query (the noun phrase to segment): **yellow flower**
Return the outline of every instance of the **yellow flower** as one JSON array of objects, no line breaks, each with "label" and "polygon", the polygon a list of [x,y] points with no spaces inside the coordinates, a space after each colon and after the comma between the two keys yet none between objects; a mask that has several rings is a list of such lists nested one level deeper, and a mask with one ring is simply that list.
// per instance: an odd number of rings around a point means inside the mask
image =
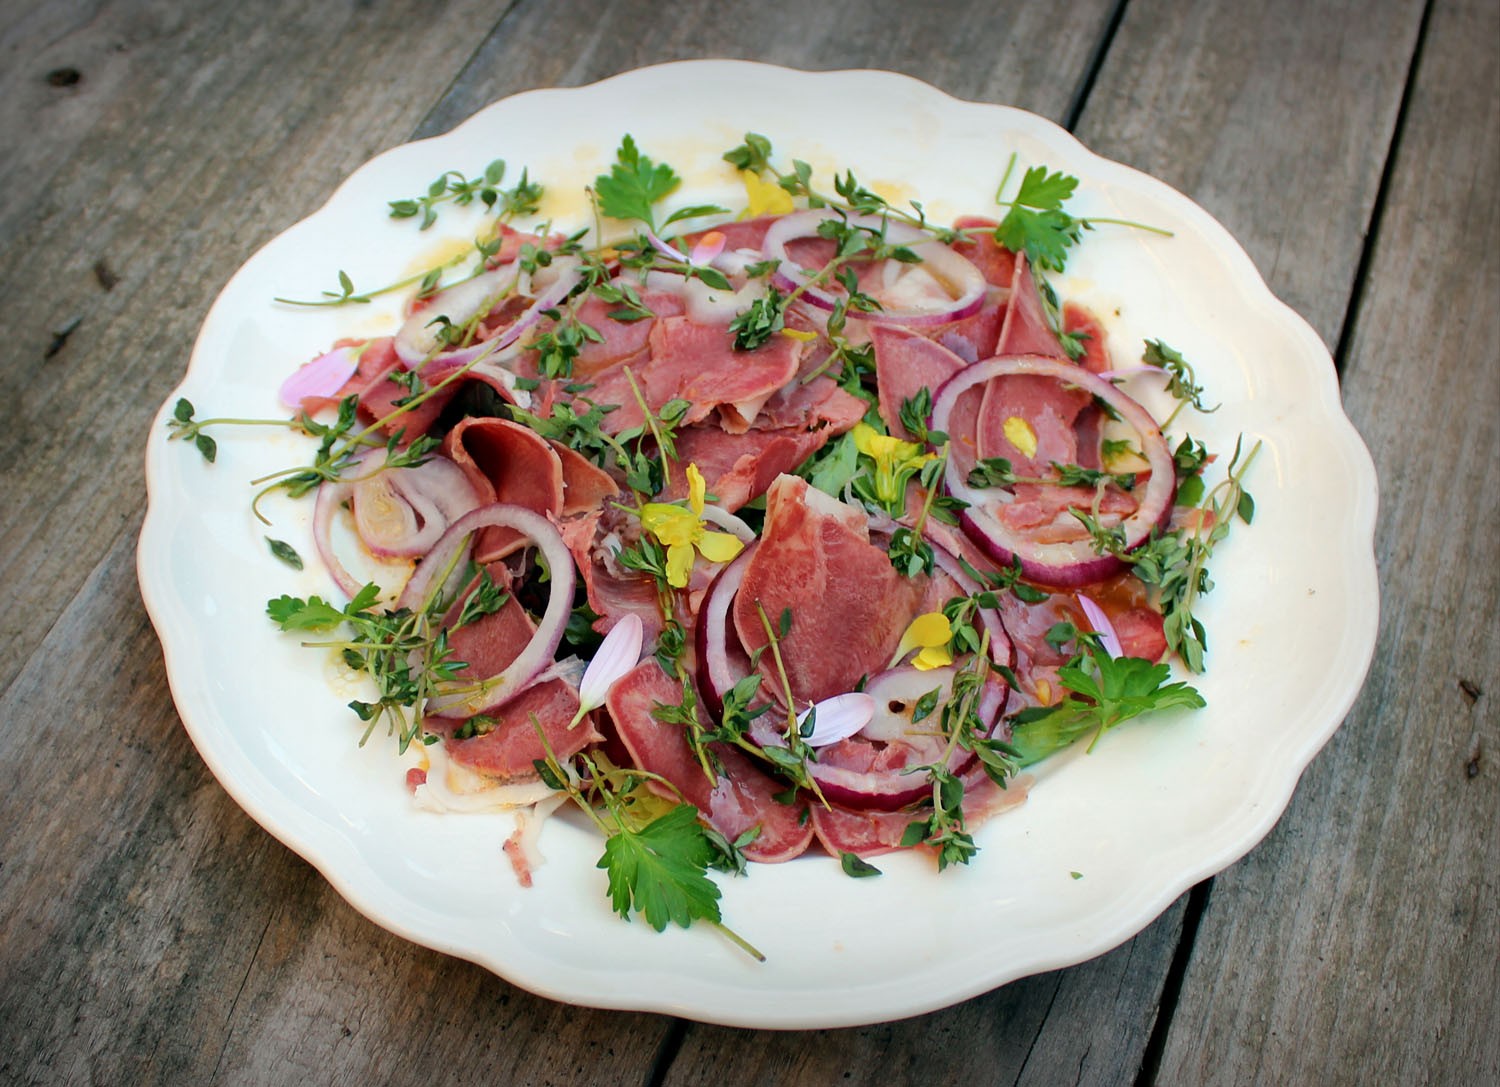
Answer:
[{"label": "yellow flower", "polygon": [[866,423],[859,423],[851,432],[857,451],[875,461],[874,488],[876,499],[895,515],[900,515],[904,505],[906,484],[912,473],[934,458],[934,454],[924,453],[918,444],[879,433]]},{"label": "yellow flower", "polygon": [[742,170],[740,174],[746,190],[748,201],[745,217],[747,218],[770,214],[776,215],[787,214],[795,210],[791,195],[774,182],[763,180],[757,172]]},{"label": "yellow flower", "polygon": [[676,588],[685,588],[688,584],[696,552],[712,563],[725,563],[737,556],[745,544],[733,535],[709,530],[701,520],[705,505],[706,483],[695,464],[689,464],[686,471],[689,488],[689,507],[672,503],[646,503],[640,513],[642,527],[667,548],[666,572],[668,584]]},{"label": "yellow flower", "polygon": [[1011,416],[1004,419],[1003,432],[1006,438],[1021,454],[1029,459],[1035,457],[1038,446],[1037,434],[1027,420],[1018,416]]},{"label": "yellow flower", "polygon": [[929,612],[918,616],[911,622],[901,638],[891,664],[894,668],[912,649],[921,649],[912,660],[913,666],[920,670],[929,670],[951,664],[953,659],[948,647],[952,637],[951,625],[948,618],[940,612]]}]

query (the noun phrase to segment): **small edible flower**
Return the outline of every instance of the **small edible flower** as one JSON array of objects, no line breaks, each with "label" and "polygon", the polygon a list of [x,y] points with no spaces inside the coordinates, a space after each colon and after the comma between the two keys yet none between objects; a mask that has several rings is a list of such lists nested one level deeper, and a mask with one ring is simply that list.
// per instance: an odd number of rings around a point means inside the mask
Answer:
[{"label": "small edible flower", "polygon": [[722,563],[732,560],[744,547],[743,542],[733,535],[709,530],[702,520],[707,484],[695,464],[690,463],[685,471],[689,486],[689,504],[687,508],[674,503],[647,503],[640,509],[641,526],[667,548],[667,583],[676,589],[688,586],[695,551],[711,562]]},{"label": "small edible flower", "polygon": [[1003,422],[1003,432],[1007,440],[1024,456],[1029,459],[1034,458],[1039,447],[1035,431],[1027,420],[1018,416],[1009,416]]},{"label": "small edible flower", "polygon": [[280,387],[278,395],[281,402],[290,409],[299,410],[305,398],[330,398],[336,395],[355,372],[361,356],[368,345],[357,346],[339,346],[305,364],[287,378]]},{"label": "small edible flower", "polygon": [[778,215],[789,214],[795,209],[791,195],[774,182],[764,180],[755,171],[741,170],[740,174],[746,190],[748,201],[745,217],[749,218],[765,215]]},{"label": "small edible flower", "polygon": [[952,637],[951,625],[947,616],[940,612],[929,612],[918,616],[911,622],[902,636],[890,666],[895,667],[912,649],[920,649],[912,661],[913,666],[923,671],[945,666],[954,662],[948,647]]},{"label": "small edible flower", "polygon": [[579,709],[568,726],[570,730],[576,727],[585,714],[603,704],[612,685],[639,662],[644,636],[643,622],[638,614],[627,613],[607,634],[586,669],[579,686]]},{"label": "small edible flower", "polygon": [[809,715],[813,715],[813,729],[802,739],[813,748],[825,746],[849,737],[861,731],[873,718],[876,706],[874,697],[861,692],[852,692],[829,697],[804,710],[797,718],[799,726],[805,723]]},{"label": "small edible flower", "polygon": [[864,422],[853,427],[852,436],[857,451],[874,461],[873,498],[893,516],[899,516],[904,510],[906,485],[911,476],[925,464],[934,459],[934,454],[924,452],[918,444],[880,433]]},{"label": "small edible flower", "polygon": [[709,231],[693,246],[689,254],[689,260],[694,265],[708,265],[724,251],[727,239],[724,234],[718,231]]}]

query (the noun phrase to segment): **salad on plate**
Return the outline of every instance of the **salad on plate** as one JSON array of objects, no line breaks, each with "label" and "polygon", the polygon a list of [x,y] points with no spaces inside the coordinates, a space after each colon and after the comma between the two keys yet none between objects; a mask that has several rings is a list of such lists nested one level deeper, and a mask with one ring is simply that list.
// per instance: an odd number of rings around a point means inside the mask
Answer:
[{"label": "salad on plate", "polygon": [[931,222],[919,198],[899,200],[843,171],[826,180],[750,132],[722,160],[745,189],[742,209],[686,200],[677,171],[624,135],[608,170],[588,184],[582,222],[542,222],[543,183],[496,161],[475,177],[453,170],[385,210],[425,231],[451,206],[482,207],[486,223],[470,245],[395,283],[362,291],[341,271],[337,290],[281,306],[358,307],[378,294],[403,293],[405,319],[389,335],[344,337],[284,377],[285,420],[199,418],[196,405],[179,399],[168,426],[209,460],[235,424],[274,425],[305,437],[307,460],[259,480],[254,506],[274,492],[312,502],[313,557],[276,538],[271,552],[294,567],[317,560],[330,579],[326,593],[269,599],[267,619],[328,657],[361,692],[351,703],[351,742],[389,742],[415,805],[451,812],[517,809],[517,830],[502,846],[522,884],[530,884],[543,817],[570,801],[598,828],[611,905],[658,928],[701,920],[723,927],[716,876],[821,850],[853,877],[879,877],[878,857],[900,849],[930,853],[936,870],[976,861],[975,825],[1026,798],[1027,766],[1148,712],[1203,707],[1201,694],[1171,671],[1203,672],[1209,640],[1193,606],[1213,585],[1206,565],[1233,522],[1255,514],[1243,482],[1256,448],[1209,449],[1190,434],[1194,417],[1215,409],[1189,361],[1165,342],[1112,343],[1107,315],[1060,297],[1053,280],[1089,231],[1157,228],[1067,212],[1078,180],[1040,165],[1004,171],[988,214]]}]

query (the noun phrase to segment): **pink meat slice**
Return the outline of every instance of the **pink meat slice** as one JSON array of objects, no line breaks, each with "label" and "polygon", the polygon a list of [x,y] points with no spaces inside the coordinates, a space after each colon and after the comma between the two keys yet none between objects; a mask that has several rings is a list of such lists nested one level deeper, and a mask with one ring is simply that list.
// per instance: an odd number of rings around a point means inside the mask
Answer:
[{"label": "pink meat slice", "polygon": [[[812,431],[784,430],[750,431],[742,435],[731,435],[715,426],[710,425],[681,431],[676,439],[680,463],[694,463],[705,478],[708,493],[716,496],[720,505],[732,513],[763,493],[779,475],[789,472],[824,445],[833,432],[829,430]],[[662,496],[669,501],[686,497],[686,483],[679,472]]]},{"label": "pink meat slice", "polygon": [[582,576],[589,606],[600,618],[593,623],[596,632],[606,633],[628,614],[636,614],[642,620],[645,644],[653,645],[664,626],[654,582],[644,575],[626,575],[610,569],[603,557],[600,537],[608,532],[600,527],[605,511],[596,509],[589,513],[557,522],[560,532]]},{"label": "pink meat slice", "polygon": [[[541,514],[557,514],[564,506],[564,476],[561,458],[547,440],[525,426],[500,418],[470,417],[461,421],[445,438],[442,449],[460,467],[484,503],[497,502],[518,505]],[[480,533],[475,549],[475,561],[483,563],[508,555],[523,545],[524,538],[511,528],[487,528]]]},{"label": "pink meat slice", "polygon": [[996,355],[1022,355],[1031,354],[1054,358],[1067,358],[1048,320],[1040,292],[1024,253],[1015,258],[1015,267],[1006,317],[996,348]]},{"label": "pink meat slice", "polygon": [[[1081,413],[1092,405],[1092,397],[1083,389],[1067,385],[1051,377],[1028,374],[1012,374],[995,378],[984,385],[983,397],[975,424],[978,455],[983,458],[1005,457],[1019,475],[1041,477],[1051,472],[1049,462],[1076,464],[1080,454],[1077,424]],[[1005,430],[1005,423],[1013,417],[1025,422],[1036,442],[1036,449],[1029,454],[1018,447]]]},{"label": "pink meat slice", "polygon": [[912,436],[899,420],[901,404],[924,388],[934,394],[947,380],[964,368],[965,360],[940,344],[903,328],[877,325],[871,327],[871,341],[875,354],[880,414],[891,434],[910,441]]},{"label": "pink meat slice", "polygon": [[747,859],[763,862],[783,862],[803,853],[812,839],[813,830],[806,818],[806,804],[784,805],[772,798],[786,787],[755,767],[741,751],[718,743],[709,746],[723,767],[716,782],[711,782],[695,757],[679,725],[662,723],[651,715],[656,703],[675,705],[682,703],[682,687],[663,672],[655,660],[646,660],[615,683],[605,702],[616,729],[636,765],[669,781],[711,826],[732,841],[755,826],[761,828],[755,840],[743,849]]},{"label": "pink meat slice", "polygon": [[[553,679],[536,684],[487,714],[497,722],[489,733],[468,739],[452,739],[458,720],[427,718],[427,728],[447,735],[447,750],[457,763],[502,781],[535,780],[533,761],[546,755],[531,723],[533,713],[557,756],[565,759],[600,738],[589,719],[570,731],[567,727],[579,707],[577,691],[564,681]],[[513,595],[496,611],[464,626],[453,628],[468,594],[466,590],[446,616],[453,659],[468,664],[458,672],[458,678],[493,676],[501,672],[521,654],[535,633],[535,624]],[[485,567],[495,585],[508,594],[513,584],[504,563],[494,562]]]},{"label": "pink meat slice", "polygon": [[1008,289],[1013,285],[1017,255],[994,240],[992,231],[998,224],[993,220],[979,217],[965,216],[955,220],[954,229],[965,230],[977,228],[990,232],[973,235],[968,240],[954,244],[952,248],[976,266],[992,286]]},{"label": "pink meat slice", "polygon": [[[732,609],[736,632],[749,653],[769,646],[761,615],[762,610],[775,628],[786,610],[791,614],[790,632],[781,640],[780,652],[794,698],[803,704],[853,690],[861,677],[886,667],[926,588],[927,578],[904,578],[893,569],[886,553],[869,541],[864,515],[819,492],[810,492],[806,480],[782,475],[768,488],[765,530]],[[772,653],[764,652],[759,666],[774,690],[781,688]]]},{"label": "pink meat slice", "polygon": [[621,309],[620,305],[591,294],[578,306],[577,318],[601,336],[603,341],[589,340],[581,349],[574,361],[573,377],[577,380],[585,380],[616,364],[644,356],[656,319],[683,313],[682,299],[670,292],[641,290],[641,303],[655,315],[633,320],[617,320],[609,315]]},{"label": "pink meat slice", "polygon": [[812,807],[812,821],[814,833],[821,845],[834,857],[847,852],[865,859],[897,850],[908,825],[920,817],[917,813],[906,811],[857,810],[834,804],[827,808],[815,803]]},{"label": "pink meat slice", "polygon": [[[601,739],[588,715],[572,730],[568,727],[579,707],[577,690],[563,680],[551,679],[534,684],[503,705],[487,713],[495,722],[492,729],[482,735],[466,739],[453,739],[450,732],[456,722],[430,718],[427,725],[435,731],[447,730],[446,750],[454,762],[504,783],[532,781],[537,779],[533,761],[545,758],[548,747],[562,761]],[[532,724],[533,717],[548,740],[545,747]]]}]

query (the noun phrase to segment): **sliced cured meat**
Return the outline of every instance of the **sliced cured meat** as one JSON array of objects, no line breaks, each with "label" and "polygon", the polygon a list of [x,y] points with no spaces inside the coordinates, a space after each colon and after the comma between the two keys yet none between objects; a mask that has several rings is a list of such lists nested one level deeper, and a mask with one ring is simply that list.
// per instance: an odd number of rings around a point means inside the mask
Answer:
[{"label": "sliced cured meat", "polygon": [[978,229],[985,232],[970,235],[967,240],[956,243],[953,248],[977,267],[990,285],[1010,290],[1014,279],[1017,255],[997,242],[992,233],[997,224],[994,220],[979,217],[963,216],[954,221],[955,230],[966,231]]},{"label": "sliced cured meat", "polygon": [[[768,488],[765,530],[733,606],[734,626],[745,649],[753,654],[769,645],[762,614],[775,626],[790,611],[790,630],[780,641],[780,654],[794,698],[803,704],[853,690],[860,679],[886,667],[925,590],[926,578],[904,578],[893,569],[886,553],[870,541],[863,514],[810,488],[804,479],[783,475]],[[761,656],[760,667],[774,690],[781,687],[771,652]]]},{"label": "sliced cured meat", "polygon": [[912,434],[901,424],[899,416],[902,403],[925,388],[932,394],[963,367],[966,361],[941,344],[899,327],[875,325],[871,329],[871,343],[875,352],[878,384],[879,412],[890,433],[905,440],[911,440]]},{"label": "sliced cured meat", "polygon": [[[555,515],[563,509],[563,470],[561,458],[548,441],[529,428],[504,419],[472,417],[462,420],[445,438],[442,449],[460,467],[485,503],[498,502],[517,505],[544,515]],[[508,555],[521,546],[524,538],[512,528],[489,528],[482,531],[475,547],[475,561],[483,563]]]},{"label": "sliced cured meat", "polygon": [[812,808],[813,830],[820,844],[834,857],[847,852],[865,859],[901,849],[901,840],[908,826],[920,816],[910,811],[896,811],[860,810],[833,804],[827,807],[814,804]]},{"label": "sliced cured meat", "polygon": [[1077,464],[1079,453],[1075,426],[1081,412],[1093,403],[1090,394],[1080,387],[1070,386],[1050,375],[1014,374],[995,378],[986,384],[975,427],[978,455],[982,458],[1007,458],[1018,475],[1042,477],[1050,473],[1050,462]]},{"label": "sliced cured meat", "polygon": [[[616,729],[636,765],[669,781],[709,824],[731,841],[752,828],[759,827],[758,836],[742,850],[748,859],[764,862],[786,861],[804,852],[813,834],[804,803],[785,806],[772,798],[786,786],[755,767],[741,751],[716,743],[708,746],[723,769],[712,783],[694,755],[680,725],[659,722],[651,713],[657,704],[678,705],[682,700],[682,688],[650,659],[615,682],[605,702]],[[676,797],[670,790],[661,790],[667,797]]]},{"label": "sliced cured meat", "polygon": [[[708,493],[715,495],[723,509],[734,512],[766,491],[777,477],[790,471],[823,446],[834,432],[828,429],[810,432],[795,430],[750,431],[742,435],[730,435],[714,425],[683,430],[676,438],[680,463],[695,463],[706,480]],[[672,501],[686,496],[686,481],[675,475],[672,483],[662,496]]]},{"label": "sliced cured meat", "polygon": [[[486,715],[495,722],[488,732],[466,739],[453,739],[456,721],[429,717],[425,727],[446,737],[444,743],[452,761],[500,783],[517,783],[538,780],[533,761],[546,758],[548,746],[559,759],[566,759],[601,739],[588,715],[574,728],[568,727],[580,706],[576,689],[560,678],[538,682]],[[546,747],[538,736],[533,718],[547,738]]]},{"label": "sliced cured meat", "polygon": [[1016,257],[1014,274],[1006,316],[995,351],[996,355],[1033,355],[1064,359],[1068,358],[1049,323],[1041,295],[1024,253]]},{"label": "sliced cured meat", "polygon": [[644,358],[655,321],[659,318],[681,314],[684,308],[680,298],[667,291],[640,291],[641,303],[651,311],[651,316],[628,320],[617,319],[609,315],[621,310],[620,306],[591,293],[578,307],[576,318],[602,337],[597,341],[590,339],[581,348],[573,363],[574,380],[586,380],[616,364]]},{"label": "sliced cured meat", "polygon": [[1067,332],[1080,337],[1084,350],[1083,356],[1077,362],[1092,373],[1099,374],[1112,368],[1106,342],[1106,332],[1103,325],[1089,308],[1079,303],[1069,301],[1063,305],[1063,326]]},{"label": "sliced cured meat", "polygon": [[593,510],[620,493],[619,487],[611,476],[581,454],[558,441],[550,441],[550,445],[559,457],[562,474],[563,492],[561,515],[567,517]]},{"label": "sliced cured meat", "polygon": [[606,519],[606,509],[597,509],[592,512],[560,522],[559,530],[581,573],[589,606],[600,617],[592,624],[598,633],[607,633],[627,614],[636,614],[642,620],[644,641],[648,645],[654,644],[664,625],[655,583],[648,577],[619,570],[606,556],[623,545],[612,527],[613,518]]}]

